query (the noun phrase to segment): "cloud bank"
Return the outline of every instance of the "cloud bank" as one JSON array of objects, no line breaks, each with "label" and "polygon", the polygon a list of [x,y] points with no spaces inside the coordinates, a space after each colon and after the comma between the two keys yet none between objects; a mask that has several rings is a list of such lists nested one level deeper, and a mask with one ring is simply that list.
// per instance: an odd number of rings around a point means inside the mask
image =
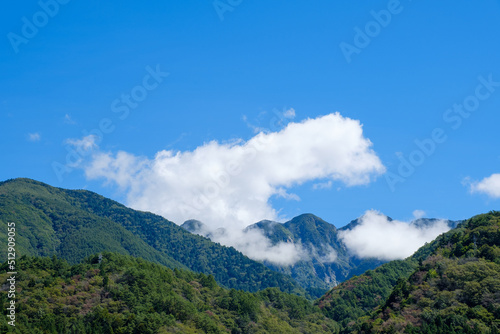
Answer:
[{"label": "cloud bank", "polygon": [[374,210],[369,210],[360,219],[360,224],[349,231],[340,231],[340,237],[351,252],[361,258],[376,258],[382,260],[390,260],[403,259],[411,255],[427,242],[434,240],[437,236],[451,229],[444,220],[438,221],[431,225],[419,227],[410,223],[394,220],[390,221],[388,217]]},{"label": "cloud bank", "polygon": [[470,189],[472,193],[482,193],[487,195],[495,199],[500,198],[500,174],[492,174],[491,176],[487,177],[482,180],[478,182],[474,182],[470,184]]}]

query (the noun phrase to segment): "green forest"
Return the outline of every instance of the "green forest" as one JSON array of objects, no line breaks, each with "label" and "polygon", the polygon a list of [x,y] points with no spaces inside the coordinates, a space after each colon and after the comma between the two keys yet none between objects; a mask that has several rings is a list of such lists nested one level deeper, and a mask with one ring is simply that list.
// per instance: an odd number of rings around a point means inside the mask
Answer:
[{"label": "green forest", "polygon": [[319,300],[318,304],[329,317],[340,322],[345,333],[499,333],[500,327],[500,211],[494,211],[489,213],[476,216],[468,220],[419,249],[413,256],[399,263],[392,262],[347,281],[335,288]]},{"label": "green forest", "polygon": [[[136,211],[91,192],[54,188],[33,180],[20,179],[0,183],[0,234],[2,263],[0,267],[2,315],[0,319],[0,331],[20,333],[306,333],[500,333],[500,211],[493,211],[470,218],[422,247],[407,259],[388,262],[342,282],[316,299],[285,272],[275,272],[261,263],[250,259],[233,248],[222,246],[203,237],[192,234],[162,217],[149,213]],[[335,229],[315,220],[314,215],[303,215],[281,229],[285,236],[314,242],[323,238],[335,238]],[[16,327],[8,325],[7,312],[10,269],[6,260],[7,223],[16,221],[16,251],[19,255],[16,265]]]},{"label": "green forest", "polygon": [[[338,325],[322,313],[320,309],[303,298],[282,292],[277,288],[269,288],[253,293],[232,289],[225,289],[218,286],[213,276],[180,269],[173,269],[130,256],[104,252],[100,261],[98,254],[85,259],[82,263],[71,265],[55,256],[51,258],[23,256],[18,263],[17,291],[17,315],[14,333],[52,333],[56,334],[73,333],[135,333],[140,334],[171,333],[338,333]],[[8,268],[5,262],[0,269],[0,280],[5,281],[8,277]],[[9,328],[6,315],[0,318],[0,329],[5,333]],[[7,305],[7,292],[1,291],[0,298],[2,305]]]},{"label": "green forest", "polygon": [[[7,222],[14,221],[19,225],[17,244],[18,253],[34,256],[49,256],[56,255],[72,264],[77,263],[89,256],[101,251],[106,251],[135,256],[161,264],[173,269],[178,268],[188,269],[214,276],[217,282],[224,287],[254,292],[270,287],[278,287],[283,291],[294,293],[298,295],[306,295],[305,290],[291,277],[271,270],[261,263],[251,260],[233,248],[222,246],[203,237],[189,233],[179,226],[155,214],[133,210],[95,193],[83,190],[68,190],[52,187],[37,181],[26,179],[16,179],[0,183],[0,246],[7,240]],[[0,259],[6,259],[6,247],[0,247]]]}]

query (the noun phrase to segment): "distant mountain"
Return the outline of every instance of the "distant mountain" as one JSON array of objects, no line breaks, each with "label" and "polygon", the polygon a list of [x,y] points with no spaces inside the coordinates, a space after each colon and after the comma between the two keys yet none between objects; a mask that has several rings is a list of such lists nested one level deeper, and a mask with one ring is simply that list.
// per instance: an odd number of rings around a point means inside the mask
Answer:
[{"label": "distant mountain", "polygon": [[342,328],[341,333],[500,333],[500,243],[500,211],[493,211],[487,214],[479,215],[460,223],[453,229],[420,248],[415,254],[405,260],[392,261],[342,283],[320,298],[316,303],[328,317],[338,322]]},{"label": "distant mountain", "polygon": [[267,262],[265,264],[273,270],[290,275],[294,278],[313,295],[320,296],[327,290],[352,276],[363,272],[368,269],[373,269],[384,262],[373,258],[366,260],[357,258],[350,253],[339,237],[337,228],[333,225],[312,214],[302,214],[283,224],[267,221],[260,222],[250,226],[246,229],[258,229],[275,244],[282,242],[292,242],[302,247],[307,253],[305,259],[290,266],[282,266]]},{"label": "distant mountain", "polygon": [[[410,224],[420,228],[431,226],[440,221],[444,221],[450,229],[452,229],[458,226],[463,220],[454,221],[445,219],[427,218],[420,218],[414,220],[410,222]],[[340,228],[339,227],[339,231],[351,230],[353,229],[360,224],[360,220],[359,219],[355,219],[348,224]],[[387,217],[388,222],[389,221],[393,221],[392,217]]]},{"label": "distant mountain", "polygon": [[[92,255],[80,263],[71,266],[67,262],[57,258],[21,257],[18,261],[18,272],[22,273],[16,280],[18,311],[14,330],[6,322],[11,320],[4,315],[0,319],[0,332],[5,333],[52,333],[56,334],[91,333],[136,333],[145,334],[168,333],[323,333],[337,333],[339,328],[337,324],[323,315],[320,309],[304,298],[282,292],[275,288],[270,288],[254,293],[234,289],[229,290],[219,287],[212,276],[177,269],[173,270],[138,258],[105,252],[100,255]],[[4,283],[8,277],[8,265],[6,261],[0,268],[0,277]],[[0,291],[0,300],[3,307],[7,307],[7,291]]]},{"label": "distant mountain", "polygon": [[[431,218],[433,219],[425,218],[420,218],[411,222],[411,224],[420,228],[430,226],[438,222],[443,220],[439,219]],[[459,224],[463,222],[463,220],[456,221],[448,220],[444,220],[450,229],[456,228]]]},{"label": "distant mountain", "polygon": [[[362,274],[367,270],[374,269],[387,261],[375,259],[361,259],[350,252],[339,236],[339,231],[351,230],[360,224],[360,220],[356,219],[339,229],[333,225],[312,214],[302,214],[285,223],[280,223],[268,220],[264,220],[247,227],[244,231],[258,230],[271,241],[273,245],[284,242],[297,244],[303,251],[302,260],[292,265],[280,265],[264,260],[265,265],[275,271],[290,275],[313,296],[319,297],[331,288],[353,276]],[[211,232],[201,221],[187,221],[181,226],[192,233],[203,235],[217,241],[217,234],[224,231]],[[436,223],[440,219],[430,219],[422,218],[409,223],[418,227],[423,228]],[[454,221],[444,220],[450,228],[456,227],[460,221]],[[391,217],[387,217],[388,221],[392,221]]]},{"label": "distant mountain", "polygon": [[107,198],[86,190],[68,190],[57,188],[29,179],[14,179],[0,183],[0,260],[6,260],[7,222],[16,222],[16,249],[18,253],[33,256],[49,256],[56,255],[72,263],[80,262],[86,257],[97,252],[108,251],[139,257],[173,268],[182,268],[213,275],[218,283],[226,287],[252,291],[256,291],[271,287],[278,287],[283,291],[304,294],[304,290],[291,277],[272,271],[262,264],[252,260],[232,248],[222,246],[202,237],[187,232],[182,228],[158,215],[133,210]]},{"label": "distant mountain", "polygon": [[[313,296],[319,297],[329,289],[353,275],[359,274],[368,269],[372,269],[385,262],[375,259],[362,260],[350,254],[343,242],[339,239],[337,227],[312,214],[303,214],[283,224],[274,221],[266,220],[261,221],[247,227],[244,231],[258,230],[275,245],[282,242],[297,244],[302,252],[302,260],[292,265],[280,265],[264,260],[265,265],[275,271],[291,276]],[[199,234],[215,240],[214,235],[221,231],[210,232],[206,226],[200,222],[187,221],[181,226],[192,233]]]}]

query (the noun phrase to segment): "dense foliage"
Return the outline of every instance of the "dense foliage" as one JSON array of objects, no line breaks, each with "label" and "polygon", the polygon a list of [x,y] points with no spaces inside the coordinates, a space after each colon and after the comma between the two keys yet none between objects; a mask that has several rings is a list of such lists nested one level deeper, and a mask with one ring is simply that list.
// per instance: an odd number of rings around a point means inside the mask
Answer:
[{"label": "dense foliage", "polygon": [[[17,266],[17,307],[16,331],[22,333],[323,333],[500,333],[500,212],[495,211],[474,217],[422,247],[406,260],[389,262],[339,284],[313,304],[296,294],[306,294],[291,277],[272,271],[262,264],[251,260],[232,248],[224,247],[200,236],[191,234],[173,223],[157,215],[133,210],[89,191],[57,189],[29,179],[18,179],[0,183],[0,254],[2,262],[6,259],[7,222],[16,222],[16,253],[24,254]],[[307,286],[311,295],[320,292],[330,280],[346,277],[373,265],[373,261],[362,262],[351,257],[339,241],[336,227],[310,214],[300,216],[284,224],[265,221],[250,227],[258,228],[274,242],[292,241],[302,245],[314,255],[311,261],[274,269],[294,276]],[[7,287],[5,283],[0,291],[0,301],[6,313]],[[0,268],[0,280],[7,281],[7,266],[5,262]],[[7,331],[7,319],[4,315],[0,320],[0,330]],[[332,251],[338,258],[325,260]],[[344,228],[351,228],[357,225],[355,220]],[[96,253],[104,254],[100,260]],[[430,223],[423,220],[418,224]]]},{"label": "dense foliage", "polygon": [[[225,287],[252,291],[256,291],[271,287],[278,287],[283,291],[304,295],[304,291],[291,277],[272,271],[262,264],[252,260],[232,248],[222,246],[202,237],[189,233],[175,224],[157,215],[130,209],[116,202],[89,191],[81,190],[65,190],[27,179],[16,179],[0,183],[0,246],[7,240],[5,235],[7,222],[12,221],[18,226],[16,246],[19,253],[35,256],[50,256],[55,254],[71,263],[77,263],[89,255],[102,251],[110,251],[142,258],[165,265],[171,268],[184,268],[214,276],[217,282]],[[6,260],[5,247],[0,247],[1,260]]]},{"label": "dense foliage", "polygon": [[344,328],[357,319],[367,314],[386,300],[401,277],[407,277],[417,268],[417,262],[413,260],[409,259],[404,261],[397,260],[382,265],[374,270],[369,270],[362,275],[353,277],[349,280],[342,283],[327,293],[316,302],[328,317],[339,322]]},{"label": "dense foliage", "polygon": [[456,229],[442,235],[414,255],[429,254],[419,265],[417,269],[410,277],[400,279],[387,300],[368,318],[359,319],[356,325],[350,327],[352,331],[362,333],[500,333],[500,212],[491,212],[468,219]]},{"label": "dense foliage", "polygon": [[[17,314],[15,332],[36,334],[41,333],[123,333],[151,334],[156,333],[337,333],[338,328],[335,322],[325,317],[319,309],[304,298],[281,292],[276,288],[269,288],[257,293],[251,293],[233,289],[229,290],[219,287],[212,275],[196,274],[190,271],[168,268],[140,259],[114,253],[102,253],[102,257],[95,255],[88,258],[82,263],[70,266],[66,261],[56,258],[22,257],[18,262],[17,292]],[[7,291],[0,291],[0,303],[4,314],[0,318],[0,330],[5,333],[8,329],[6,312]],[[5,262],[0,268],[0,279],[3,283],[8,276]]]}]

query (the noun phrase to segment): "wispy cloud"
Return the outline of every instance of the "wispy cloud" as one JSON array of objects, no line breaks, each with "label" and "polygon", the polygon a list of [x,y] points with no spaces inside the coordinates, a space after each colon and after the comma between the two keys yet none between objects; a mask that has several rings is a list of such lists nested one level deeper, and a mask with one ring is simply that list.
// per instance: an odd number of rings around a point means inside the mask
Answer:
[{"label": "wispy cloud", "polygon": [[322,263],[331,263],[337,261],[337,252],[329,245],[318,245],[308,244],[305,246],[301,243],[296,243],[291,241],[272,243],[259,229],[253,228],[243,230],[234,228],[209,230],[207,226],[201,225],[195,233],[205,236],[216,242],[233,247],[254,260],[265,261],[278,265],[284,266],[293,265],[300,261],[309,261],[313,258]]},{"label": "wispy cloud", "polygon": [[500,174],[497,173],[485,178],[480,181],[471,182],[467,180],[466,183],[469,183],[471,193],[482,193],[487,195],[492,198],[496,199],[500,198]]},{"label": "wispy cloud", "polygon": [[407,222],[393,220],[389,220],[388,217],[374,210],[369,210],[360,219],[360,224],[350,230],[340,232],[340,236],[350,251],[361,258],[375,258],[383,260],[388,260],[403,259],[411,255],[427,242],[434,240],[437,236],[451,229],[444,220],[437,221],[432,224],[423,226],[416,226]]},{"label": "wispy cloud", "polygon": [[320,189],[330,189],[332,187],[333,183],[331,180],[329,180],[325,182],[321,182],[313,184],[313,189],[317,190]]},{"label": "wispy cloud", "polygon": [[296,115],[295,109],[291,108],[289,109],[288,109],[283,112],[283,116],[288,119],[294,119]]},{"label": "wispy cloud", "polygon": [[418,219],[423,218],[426,214],[426,212],[422,210],[414,210],[413,213],[414,219]]},{"label": "wispy cloud", "polygon": [[72,125],[76,124],[76,120],[75,122],[69,114],[65,114],[64,118],[64,122],[67,124],[71,124]]},{"label": "wispy cloud", "polygon": [[35,133],[29,133],[28,136],[28,140],[32,142],[37,142],[41,140],[41,134],[37,132]]},{"label": "wispy cloud", "polygon": [[96,141],[97,139],[95,135],[88,135],[78,139],[72,138],[66,139],[66,143],[73,146],[78,150],[82,150],[86,151],[91,150],[97,148],[97,144]]}]

